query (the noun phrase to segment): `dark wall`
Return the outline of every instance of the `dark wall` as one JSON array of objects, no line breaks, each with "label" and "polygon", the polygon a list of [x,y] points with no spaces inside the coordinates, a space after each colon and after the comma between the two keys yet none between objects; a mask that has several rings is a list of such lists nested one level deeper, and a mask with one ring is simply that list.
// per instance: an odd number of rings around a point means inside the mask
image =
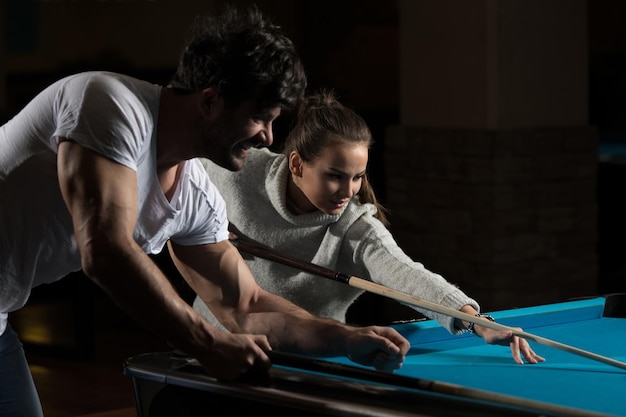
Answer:
[{"label": "dark wall", "polygon": [[598,128],[599,138],[599,155],[597,196],[598,200],[598,246],[600,289],[601,293],[626,292],[626,260],[623,240],[626,233],[626,203],[623,197],[626,190],[626,2],[618,0],[589,0],[589,75],[589,94],[590,124]]}]

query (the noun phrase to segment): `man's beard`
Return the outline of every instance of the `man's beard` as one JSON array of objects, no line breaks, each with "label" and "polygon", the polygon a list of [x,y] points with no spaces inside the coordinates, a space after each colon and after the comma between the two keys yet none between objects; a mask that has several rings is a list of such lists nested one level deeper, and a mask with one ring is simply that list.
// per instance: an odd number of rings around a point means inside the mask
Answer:
[{"label": "man's beard", "polygon": [[[239,171],[243,166],[243,154],[240,153],[239,145],[242,141],[234,141],[232,137],[229,137],[228,133],[231,129],[223,122],[216,122],[205,128],[205,135],[204,133],[206,152],[205,150],[206,157],[216,164],[231,171]],[[214,145],[218,143],[218,148]]]}]

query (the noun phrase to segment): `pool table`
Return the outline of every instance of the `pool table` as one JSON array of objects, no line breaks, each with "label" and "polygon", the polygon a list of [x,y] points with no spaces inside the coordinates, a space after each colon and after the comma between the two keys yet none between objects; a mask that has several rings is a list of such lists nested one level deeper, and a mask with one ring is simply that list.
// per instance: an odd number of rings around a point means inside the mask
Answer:
[{"label": "pool table", "polygon": [[[247,375],[236,381],[220,382],[208,377],[192,358],[173,352],[148,353],[129,358],[124,365],[124,372],[132,378],[139,417],[187,417],[207,414],[206,410],[221,411],[210,415],[236,416],[256,412],[267,412],[273,415],[306,417],[327,415],[356,416],[626,416],[626,370],[564,350],[531,342],[533,349],[547,359],[544,363],[519,365],[513,362],[508,347],[488,345],[471,334],[452,336],[433,320],[393,324],[410,342],[412,347],[403,367],[394,374],[385,374],[357,365],[345,358],[316,358],[273,352],[274,364],[267,375]],[[621,362],[626,361],[626,293],[490,313],[499,323],[523,328],[525,332],[591,352]]]}]

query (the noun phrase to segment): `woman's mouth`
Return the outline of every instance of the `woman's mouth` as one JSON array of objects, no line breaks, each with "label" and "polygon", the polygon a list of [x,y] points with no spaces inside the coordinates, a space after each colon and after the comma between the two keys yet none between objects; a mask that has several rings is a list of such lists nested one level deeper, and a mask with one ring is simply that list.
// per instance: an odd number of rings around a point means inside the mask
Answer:
[{"label": "woman's mouth", "polygon": [[341,201],[331,201],[331,204],[336,208],[341,208],[345,206],[348,202],[350,200],[345,200]]}]

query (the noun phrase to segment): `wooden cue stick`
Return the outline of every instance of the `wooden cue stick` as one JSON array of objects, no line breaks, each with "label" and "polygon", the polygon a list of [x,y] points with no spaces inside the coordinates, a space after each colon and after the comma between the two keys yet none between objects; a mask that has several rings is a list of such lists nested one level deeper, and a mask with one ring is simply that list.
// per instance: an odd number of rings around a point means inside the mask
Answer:
[{"label": "wooden cue stick", "polygon": [[299,269],[370,292],[378,294],[404,303],[449,316],[495,330],[510,331],[517,336],[547,346],[565,351],[626,370],[626,363],[565,344],[494,322],[478,318],[472,315],[440,305],[358,277],[339,272],[286,255],[247,241],[239,240],[230,241],[237,247],[240,252],[261,257],[281,264]]},{"label": "wooden cue stick", "polygon": [[578,417],[607,416],[607,415],[590,411],[564,406],[483,390],[463,386],[457,384],[380,372],[357,367],[288,353],[273,351],[266,351],[273,363],[284,366],[358,379],[395,386],[433,392],[477,400],[534,410],[552,415]]}]

